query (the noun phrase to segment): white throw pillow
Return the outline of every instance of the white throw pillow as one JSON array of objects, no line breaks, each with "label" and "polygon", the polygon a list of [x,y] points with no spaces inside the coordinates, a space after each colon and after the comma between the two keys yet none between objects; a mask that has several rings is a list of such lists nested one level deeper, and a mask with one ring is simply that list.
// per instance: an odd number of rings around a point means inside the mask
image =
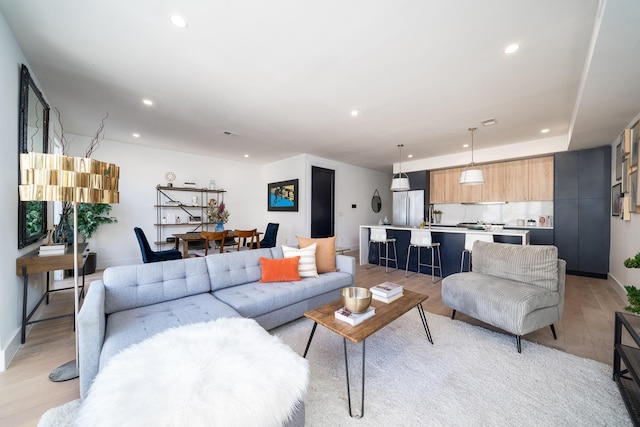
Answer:
[{"label": "white throw pillow", "polygon": [[283,253],[285,258],[300,256],[298,270],[300,277],[304,278],[307,277],[319,277],[316,265],[316,249],[317,245],[315,243],[311,245],[300,249],[286,246],[282,246]]}]

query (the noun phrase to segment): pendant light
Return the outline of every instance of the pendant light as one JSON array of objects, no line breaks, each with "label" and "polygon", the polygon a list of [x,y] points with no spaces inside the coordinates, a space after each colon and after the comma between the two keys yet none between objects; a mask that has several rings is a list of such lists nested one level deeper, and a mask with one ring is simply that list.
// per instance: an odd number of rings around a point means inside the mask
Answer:
[{"label": "pendant light", "polygon": [[392,191],[406,191],[410,190],[408,175],[406,173],[402,173],[402,150],[403,144],[397,144],[400,151],[399,173],[393,176],[393,177],[390,189]]},{"label": "pendant light", "polygon": [[460,179],[460,184],[465,185],[473,185],[484,184],[484,176],[481,167],[475,165],[474,161],[473,152],[474,147],[473,142],[473,137],[474,131],[478,128],[473,127],[468,129],[471,133],[471,163],[462,171]]}]

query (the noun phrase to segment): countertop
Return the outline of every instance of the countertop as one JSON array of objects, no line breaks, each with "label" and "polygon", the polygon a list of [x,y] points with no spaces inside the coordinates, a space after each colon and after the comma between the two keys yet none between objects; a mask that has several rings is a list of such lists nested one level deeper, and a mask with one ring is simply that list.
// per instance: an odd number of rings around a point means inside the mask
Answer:
[{"label": "countertop", "polygon": [[[425,230],[429,230],[433,232],[458,233],[464,234],[469,233],[483,233],[500,235],[523,236],[529,234],[529,230],[527,228],[517,229],[486,230],[475,230],[462,227],[448,226],[433,226],[432,224],[431,228],[425,226]],[[417,227],[388,225],[361,225],[361,227],[367,228],[376,227],[380,227],[397,230],[405,230],[409,231],[413,229],[418,229]]]}]

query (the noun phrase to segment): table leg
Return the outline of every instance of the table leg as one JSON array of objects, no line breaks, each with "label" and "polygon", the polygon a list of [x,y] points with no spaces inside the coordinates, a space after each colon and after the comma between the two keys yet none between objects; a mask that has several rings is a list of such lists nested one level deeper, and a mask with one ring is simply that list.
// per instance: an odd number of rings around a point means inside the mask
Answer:
[{"label": "table leg", "polygon": [[183,240],[183,258],[186,259],[188,258],[188,240]]},{"label": "table leg", "polygon": [[428,325],[425,313],[421,303],[417,305],[417,308],[419,312],[428,340],[433,344],[433,342]]},{"label": "table leg", "polygon": [[311,342],[315,332],[317,326],[317,322],[314,322],[310,336],[304,352],[303,357],[304,358],[306,358]]},{"label": "table leg", "polygon": [[26,333],[27,311],[27,302],[28,280],[28,275],[26,271],[26,267],[22,267],[23,285],[23,298],[22,317],[21,340],[21,344],[24,344],[26,339]]},{"label": "table leg", "polygon": [[49,304],[49,300],[50,284],[50,273],[51,272],[47,271],[46,276],[46,304]]},{"label": "table leg", "polygon": [[362,418],[364,415],[365,384],[365,359],[366,339],[362,343],[362,361],[361,359],[362,367],[361,392],[361,401],[360,414],[354,416],[352,412],[351,397],[350,389],[349,372],[346,338],[343,338],[344,355],[345,361],[346,381],[348,398],[348,402],[349,416],[357,418]]}]

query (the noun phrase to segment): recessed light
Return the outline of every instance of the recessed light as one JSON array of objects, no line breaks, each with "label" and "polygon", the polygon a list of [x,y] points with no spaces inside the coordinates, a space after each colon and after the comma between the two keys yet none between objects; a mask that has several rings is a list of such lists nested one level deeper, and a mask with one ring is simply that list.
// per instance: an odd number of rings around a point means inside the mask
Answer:
[{"label": "recessed light", "polygon": [[468,148],[469,146],[469,144],[463,144],[463,148]]},{"label": "recessed light", "polygon": [[249,156],[249,154],[244,154],[244,158],[248,158]]},{"label": "recessed light", "polygon": [[133,133],[132,136],[136,138],[139,138],[140,136],[140,134],[138,133]]},{"label": "recessed light", "polygon": [[411,158],[413,157],[413,154],[410,154],[406,157]]},{"label": "recessed light", "polygon": [[504,49],[504,53],[507,54],[512,54],[519,50],[520,46],[518,44],[514,43],[509,45]]},{"label": "recessed light", "polygon": [[355,117],[358,116],[359,112],[358,110],[352,110],[351,112],[351,116]]},{"label": "recessed light", "polygon": [[170,18],[171,22],[177,27],[179,28],[183,28],[187,27],[187,23],[185,19],[179,15],[172,15]]},{"label": "recessed light", "polygon": [[542,128],[541,133],[545,134],[549,132],[551,130],[547,128],[544,129],[543,130]]},{"label": "recessed light", "polygon": [[152,101],[149,99],[143,99],[143,101],[142,101],[145,105],[149,106],[153,105],[153,101]]},{"label": "recessed light", "polygon": [[497,120],[494,118],[491,118],[481,121],[481,124],[486,127],[487,126],[491,126],[497,124]]}]

